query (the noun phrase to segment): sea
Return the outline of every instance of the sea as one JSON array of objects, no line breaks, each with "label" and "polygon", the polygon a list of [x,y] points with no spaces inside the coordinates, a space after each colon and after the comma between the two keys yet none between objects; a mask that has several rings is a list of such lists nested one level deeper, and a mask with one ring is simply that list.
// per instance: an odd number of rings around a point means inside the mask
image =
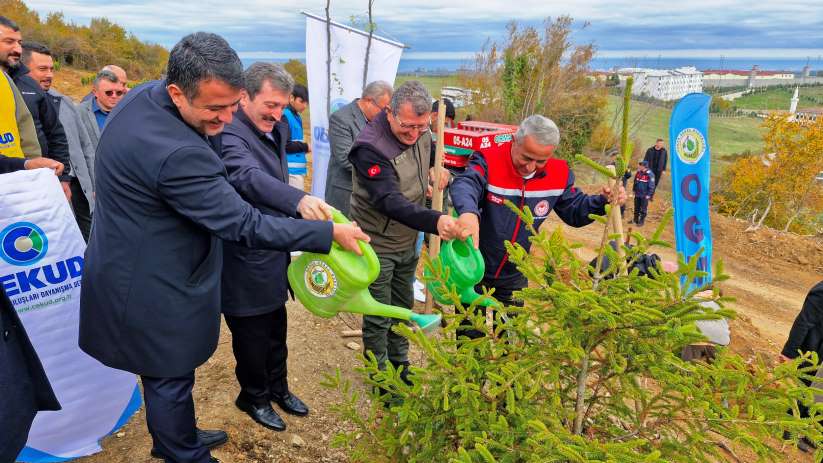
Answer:
[{"label": "sea", "polygon": [[[812,59],[736,58],[671,58],[649,57],[619,57],[599,58],[595,57],[592,61],[590,66],[592,70],[608,71],[616,68],[629,67],[637,67],[659,69],[669,69],[686,66],[693,66],[700,70],[715,69],[742,70],[749,70],[756,64],[760,70],[786,71],[799,72],[808,64],[813,74],[817,71],[823,71],[823,59],[816,57]],[[398,69],[398,74],[435,75],[453,74],[464,68],[472,69],[474,61],[466,59],[405,59],[401,58]],[[285,59],[242,59],[245,67],[256,61],[281,62],[288,61]]]}]

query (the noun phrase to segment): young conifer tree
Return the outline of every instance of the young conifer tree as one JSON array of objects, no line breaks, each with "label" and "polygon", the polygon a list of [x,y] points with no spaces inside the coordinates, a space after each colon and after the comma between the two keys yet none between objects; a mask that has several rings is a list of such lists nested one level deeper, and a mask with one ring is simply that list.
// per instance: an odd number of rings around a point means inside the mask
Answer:
[{"label": "young conifer tree", "polygon": [[[618,234],[608,234],[608,217],[595,217],[606,227],[599,253],[608,257],[608,268],[595,268],[580,260],[560,230],[534,230],[533,214],[509,205],[531,230],[532,254],[517,244],[506,243],[510,259],[529,280],[529,287],[518,293],[525,306],[496,309],[493,326],[472,307],[463,307],[453,290],[456,314],[450,316],[441,336],[429,337],[402,324],[396,329],[425,354],[424,366],[411,368],[411,386],[403,382],[398,371],[389,365],[381,372],[373,356],[364,360],[363,379],[369,387],[368,400],[338,374],[327,383],[346,397],[337,409],[354,429],[336,437],[335,444],[348,448],[352,462],[544,463],[549,462],[660,462],[784,461],[782,435],[787,430],[795,441],[804,435],[814,442],[822,442],[821,407],[814,404],[814,389],[801,385],[799,378],[814,379],[817,361],[814,353],[773,368],[761,359],[751,363],[722,347],[712,363],[681,361],[679,354],[684,346],[705,340],[693,322],[735,316],[730,309],[704,312],[696,294],[706,288],[684,284],[706,275],[696,268],[697,258],[680,262],[676,273],[652,270],[651,278],[630,270],[632,262],[655,246],[670,246],[659,238],[671,219],[671,211],[649,238],[634,232],[635,246],[612,249],[608,241],[624,242]],[[455,338],[456,327],[466,319],[487,336],[479,339]],[[630,149],[624,139],[623,157],[614,173],[586,160],[611,179],[621,178]],[[799,419],[798,401],[811,407],[811,418]],[[719,262],[714,273],[714,284],[727,279]],[[432,274],[444,283],[444,270],[429,263]],[[727,301],[715,291],[713,299],[722,307]],[[818,450],[814,458],[820,462],[823,452]]]}]

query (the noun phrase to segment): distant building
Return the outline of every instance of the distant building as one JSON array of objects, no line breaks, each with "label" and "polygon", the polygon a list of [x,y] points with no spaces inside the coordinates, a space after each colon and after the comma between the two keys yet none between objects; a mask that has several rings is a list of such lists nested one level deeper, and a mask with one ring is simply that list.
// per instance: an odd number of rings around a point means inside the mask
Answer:
[{"label": "distant building", "polygon": [[808,109],[804,109],[798,110],[794,113],[794,121],[801,122],[815,122],[818,118],[823,117],[823,108],[812,108]]},{"label": "distant building", "polygon": [[788,71],[765,71],[757,69],[751,70],[703,70],[703,78],[706,80],[733,79],[742,79],[767,80],[791,80],[795,78],[795,73]]},{"label": "distant building", "polygon": [[623,81],[623,76],[631,75],[635,78],[631,94],[647,96],[664,101],[677,100],[690,93],[702,92],[703,86],[703,73],[692,67],[683,67],[670,70],[665,70],[638,68],[622,68],[617,71]]},{"label": "distant building", "polygon": [[458,87],[452,87],[448,86],[446,87],[442,87],[441,92],[442,96],[451,100],[456,108],[466,106],[471,104],[473,92],[472,90]]}]

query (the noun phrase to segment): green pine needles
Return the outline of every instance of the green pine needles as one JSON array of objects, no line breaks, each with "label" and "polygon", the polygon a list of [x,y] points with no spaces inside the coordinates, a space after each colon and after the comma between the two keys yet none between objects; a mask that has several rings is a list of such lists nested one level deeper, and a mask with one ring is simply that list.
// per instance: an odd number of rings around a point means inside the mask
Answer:
[{"label": "green pine needles", "polygon": [[[655,246],[668,246],[659,238],[671,217],[670,213],[649,239],[634,233],[635,247],[622,247],[623,259],[607,244],[600,251],[609,257],[609,268],[598,270],[581,261],[560,231],[534,231],[532,214],[514,209],[532,230],[532,253],[507,242],[510,258],[529,279],[529,287],[519,293],[525,307],[506,307],[495,312],[493,324],[471,307],[462,307],[455,291],[456,314],[444,315],[448,323],[441,335],[429,337],[402,324],[397,330],[425,354],[424,365],[410,368],[413,385],[406,385],[392,366],[380,372],[373,357],[365,360],[361,371],[369,392],[364,393],[337,376],[328,378],[327,385],[340,391],[344,398],[337,410],[354,428],[336,437],[335,445],[347,447],[352,462],[492,463],[539,462],[672,462],[783,461],[783,431],[789,431],[795,440],[804,435],[816,443],[823,439],[817,418],[822,408],[814,405],[814,389],[803,387],[798,378],[813,379],[818,359],[813,355],[772,368],[760,359],[750,363],[722,347],[713,363],[685,362],[678,356],[684,346],[704,340],[693,321],[735,316],[730,309],[704,313],[695,297],[702,288],[688,289],[680,283],[701,276],[695,260],[680,263],[677,273],[653,272],[652,278],[628,271],[628,263]],[[480,339],[455,338],[457,325],[465,319],[488,336]],[[812,418],[800,419],[796,401],[810,405]],[[715,284],[727,278],[720,263],[715,270]],[[433,274],[443,281],[443,269],[429,266]],[[722,307],[727,300],[716,292],[713,298]]]}]

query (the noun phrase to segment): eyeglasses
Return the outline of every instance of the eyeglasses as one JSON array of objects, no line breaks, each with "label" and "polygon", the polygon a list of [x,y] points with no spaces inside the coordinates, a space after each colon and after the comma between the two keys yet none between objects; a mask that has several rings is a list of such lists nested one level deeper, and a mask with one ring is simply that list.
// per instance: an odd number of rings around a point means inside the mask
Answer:
[{"label": "eyeglasses", "polygon": [[106,90],[108,91],[104,91],[104,94],[109,97],[111,97],[114,95],[118,96],[119,97],[121,96],[126,92],[122,90]]},{"label": "eyeglasses", "polygon": [[403,123],[401,119],[394,114],[394,119],[398,122],[401,128],[405,130],[415,130],[422,134],[428,132],[430,129],[430,124],[426,123],[427,124],[421,124],[417,125],[407,124]]}]

